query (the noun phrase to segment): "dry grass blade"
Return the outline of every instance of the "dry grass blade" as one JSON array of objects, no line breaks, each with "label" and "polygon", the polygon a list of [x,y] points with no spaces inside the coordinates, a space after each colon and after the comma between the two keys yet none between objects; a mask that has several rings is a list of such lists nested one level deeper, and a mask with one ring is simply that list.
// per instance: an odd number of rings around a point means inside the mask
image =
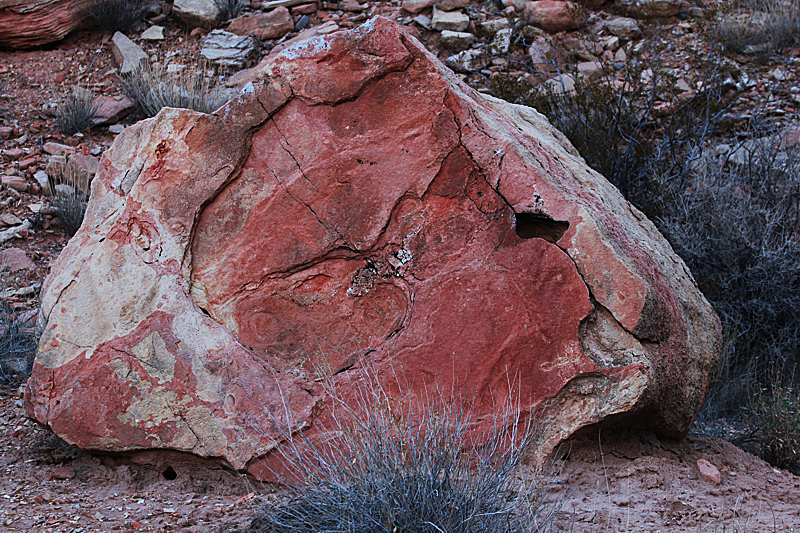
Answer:
[{"label": "dry grass blade", "polygon": [[208,76],[203,64],[193,66],[177,65],[174,73],[165,65],[143,67],[121,77],[123,91],[133,101],[141,115],[152,118],[164,107],[184,108],[207,113],[211,113],[226,103],[230,97],[229,93],[221,86],[213,76]]},{"label": "dry grass blade", "polygon": [[97,114],[98,110],[98,106],[94,100],[94,96],[91,91],[81,87],[76,87],[57,107],[55,119],[58,129],[65,133],[70,134],[85,131],[91,128],[93,124],[93,120]]},{"label": "dry grass blade", "polygon": [[87,173],[72,163],[68,163],[54,168],[60,169],[50,179],[53,190],[52,204],[58,217],[70,235],[74,235],[82,224],[88,201],[90,180]]},{"label": "dry grass blade", "polygon": [[131,30],[143,21],[148,10],[148,6],[140,0],[92,0],[86,9],[87,15],[96,22],[98,26],[110,32],[127,32]]},{"label": "dry grass blade", "polygon": [[30,373],[36,351],[37,341],[35,334],[24,330],[16,320],[16,316],[8,304],[0,303],[0,383],[8,384],[24,381]]}]

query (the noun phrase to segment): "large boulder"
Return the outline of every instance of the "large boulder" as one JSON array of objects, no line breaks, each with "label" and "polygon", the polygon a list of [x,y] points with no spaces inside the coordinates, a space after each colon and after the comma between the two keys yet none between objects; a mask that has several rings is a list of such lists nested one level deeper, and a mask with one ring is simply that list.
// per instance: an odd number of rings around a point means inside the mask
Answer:
[{"label": "large boulder", "polygon": [[96,450],[174,449],[224,459],[232,466],[265,478],[270,452],[282,437],[294,430],[313,431],[329,414],[325,381],[347,396],[367,370],[395,393],[426,395],[433,391],[468,401],[479,418],[489,424],[495,408],[511,395],[521,413],[540,416],[542,435],[536,449],[542,456],[580,428],[595,424],[625,424],[679,437],[689,429],[717,365],[720,324],[682,262],[650,222],[580,158],[571,145],[537,111],[475,93],[393,21],[378,17],[354,30],[317,38],[285,50],[267,65],[261,77],[214,115],[170,108],[125,130],[102,158],[83,225],[56,261],[42,289],[43,337],[25,397],[28,412],[70,443]]},{"label": "large boulder", "polygon": [[59,41],[85,21],[86,17],[85,11],[91,0],[0,0],[0,48],[17,49],[38,47],[53,42]]}]

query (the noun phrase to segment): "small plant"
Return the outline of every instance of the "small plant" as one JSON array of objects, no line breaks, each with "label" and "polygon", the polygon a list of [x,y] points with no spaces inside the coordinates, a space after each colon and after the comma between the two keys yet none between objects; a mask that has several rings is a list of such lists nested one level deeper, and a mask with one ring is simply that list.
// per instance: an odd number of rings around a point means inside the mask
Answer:
[{"label": "small plant", "polygon": [[222,20],[228,20],[233,19],[239,16],[244,8],[247,4],[246,0],[214,0],[215,4],[220,11]]},{"label": "small plant", "polygon": [[99,105],[94,102],[94,97],[90,90],[80,87],[77,87],[58,105],[55,116],[56,124],[59,130],[70,135],[79,132],[85,131],[91,128],[93,124],[93,120],[97,114]]},{"label": "small plant", "polygon": [[763,58],[800,44],[800,0],[746,0],[733,4],[733,7],[744,7],[751,11],[747,14],[723,17],[716,30],[716,37],[725,48],[735,53],[753,53]]},{"label": "small plant", "polygon": [[23,328],[18,321],[16,315],[8,304],[0,302],[0,383],[9,384],[22,382],[30,375],[37,346],[37,337],[31,328]]},{"label": "small plant", "polygon": [[746,411],[749,424],[755,434],[750,439],[756,442],[757,451],[762,458],[774,466],[792,470],[795,474],[800,474],[800,392],[793,388],[776,385],[760,392]]},{"label": "small plant", "polygon": [[141,67],[128,74],[121,77],[122,90],[134,103],[139,113],[146,117],[153,117],[164,107],[184,108],[207,113],[211,113],[226,103],[230,96],[214,77],[208,75],[202,63],[194,66],[181,65],[172,73],[167,65]]},{"label": "small plant", "polygon": [[86,172],[71,162],[65,164],[47,168],[56,175],[50,176],[53,192],[52,204],[56,214],[64,226],[70,236],[74,235],[82,224],[88,201],[90,178]]},{"label": "small plant", "polygon": [[131,31],[144,20],[148,10],[148,6],[141,0],[91,0],[87,8],[87,14],[99,26],[105,30],[113,33],[118,31],[123,33]]},{"label": "small plant", "polygon": [[517,420],[499,420],[488,432],[477,431],[465,412],[443,403],[431,406],[394,405],[376,389],[372,389],[355,409],[340,399],[333,400],[343,416],[335,419],[334,425],[315,440],[291,437],[277,449],[282,461],[281,469],[289,473],[286,496],[276,503],[267,505],[245,531],[253,533],[380,532],[437,533],[519,533],[545,531],[549,528],[552,508],[543,502],[543,483],[528,487],[516,478],[515,471],[530,435],[529,428]]}]

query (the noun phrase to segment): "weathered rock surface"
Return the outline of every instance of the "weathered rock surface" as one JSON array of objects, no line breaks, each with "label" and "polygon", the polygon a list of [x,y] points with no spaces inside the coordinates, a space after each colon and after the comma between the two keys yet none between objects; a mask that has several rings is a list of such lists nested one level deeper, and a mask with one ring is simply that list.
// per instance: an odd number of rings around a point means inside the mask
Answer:
[{"label": "weathered rock surface", "polygon": [[0,0],[0,48],[8,48],[12,49],[36,47],[60,40],[86,20],[85,11],[91,0]]},{"label": "weathered rock surface", "polygon": [[148,57],[144,50],[121,32],[115,32],[111,40],[112,50],[115,60],[120,67],[120,74],[128,74],[136,70],[144,67],[148,61]]},{"label": "weathered rock surface", "polygon": [[541,0],[537,1],[530,1],[525,4],[523,15],[526,21],[530,24],[551,33],[576,29],[582,26],[586,21],[586,15],[578,5],[572,2],[556,0]]},{"label": "weathered rock surface", "polygon": [[237,18],[230,22],[228,26],[229,31],[238,35],[253,36],[261,40],[279,39],[294,29],[294,23],[291,15],[289,11],[286,7],[278,7],[269,12],[243,16]]},{"label": "weathered rock surface", "polygon": [[190,25],[209,28],[212,27],[218,23],[222,15],[221,11],[214,0],[174,0],[172,7],[172,13],[180,20]]},{"label": "weathered rock surface", "polygon": [[204,39],[201,54],[204,58],[220,66],[240,70],[252,64],[259,51],[259,43],[255,38],[248,36],[241,36],[234,33],[222,30],[214,30]]},{"label": "weathered rock surface", "polygon": [[265,67],[266,74],[213,116],[172,108],[126,129],[103,156],[83,226],[56,261],[42,289],[43,335],[25,399],[28,412],[70,443],[101,450],[169,448],[225,460],[262,478],[270,452],[286,432],[316,427],[329,413],[320,379],[330,379],[346,395],[367,367],[387,384],[402,382],[406,393],[423,395],[433,390],[470,400],[479,415],[491,418],[495,405],[513,393],[523,414],[543,409],[541,454],[583,426],[601,423],[653,428],[665,435],[680,436],[689,429],[717,365],[720,324],[680,261],[654,227],[603,178],[588,168],[568,142],[536,111],[481,95],[471,90],[395,23],[378,17],[355,30],[313,39],[284,51]]}]

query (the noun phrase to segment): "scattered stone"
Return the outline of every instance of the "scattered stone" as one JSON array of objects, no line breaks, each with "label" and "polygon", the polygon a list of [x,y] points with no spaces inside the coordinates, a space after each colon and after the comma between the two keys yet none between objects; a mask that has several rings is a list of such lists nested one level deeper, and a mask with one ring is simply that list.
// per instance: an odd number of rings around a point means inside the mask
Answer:
[{"label": "scattered stone", "polygon": [[577,63],[577,72],[579,76],[589,81],[595,81],[601,78],[603,74],[603,68],[597,61],[585,61]]},{"label": "scattered stone", "polygon": [[620,48],[620,40],[618,36],[612,36],[605,39],[603,45],[604,49],[613,52]]},{"label": "scattered stone", "polygon": [[164,32],[164,27],[160,26],[152,26],[141,34],[141,39],[145,40],[158,41],[165,39]]},{"label": "scattered stone", "polygon": [[642,35],[641,29],[640,29],[636,20],[626,17],[613,17],[601,23],[601,28],[605,29],[612,34],[627,41],[640,38]]},{"label": "scattered stone", "polygon": [[3,151],[3,155],[10,160],[17,160],[25,155],[25,152],[20,148],[10,148]]},{"label": "scattered stone", "polygon": [[22,171],[23,171],[36,164],[39,160],[39,156],[29,156],[22,159],[18,162],[17,168]]},{"label": "scattered stone", "polygon": [[487,35],[493,36],[499,31],[510,27],[510,21],[506,18],[499,18],[485,21],[478,24],[481,31]]},{"label": "scattered stone", "polygon": [[48,174],[43,170],[39,170],[34,173],[33,177],[36,181],[39,187],[41,192],[46,195],[51,195],[52,193]]},{"label": "scattered stone", "polygon": [[638,18],[663,18],[676,16],[680,11],[682,4],[681,0],[615,0],[615,4],[621,11]]},{"label": "scattered stone", "polygon": [[305,14],[303,14],[294,25],[294,30],[296,31],[300,31],[304,29],[308,26],[310,22],[308,16]]},{"label": "scattered stone", "polygon": [[457,72],[468,73],[486,68],[491,63],[491,57],[484,47],[466,50],[447,58],[444,62],[447,66]]},{"label": "scattered stone", "polygon": [[497,32],[489,45],[489,53],[497,55],[503,55],[508,54],[511,45],[512,29],[510,28],[506,28],[497,31]]},{"label": "scattered stone", "polygon": [[93,120],[94,126],[105,126],[117,123],[125,117],[129,115],[134,109],[134,103],[126,96],[114,97],[102,95],[95,98],[94,102],[97,107],[97,111]]},{"label": "scattered stone", "polygon": [[340,0],[338,4],[338,9],[345,12],[359,12],[364,10],[369,6],[366,4],[359,4],[357,0]]},{"label": "scattered stone", "polygon": [[10,139],[13,134],[13,132],[14,128],[10,126],[0,126],[0,139],[2,140],[6,140]]},{"label": "scattered stone", "polygon": [[[717,369],[720,323],[681,262],[654,226],[583,160],[539,112],[473,92],[397,24],[378,17],[354,30],[298,44],[273,57],[252,86],[214,116],[175,108],[130,126],[107,153],[94,183],[86,221],[53,265],[41,294],[43,338],[24,396],[27,413],[79,447],[115,451],[149,448],[183,451],[221,459],[262,479],[269,476],[267,451],[286,432],[307,428],[309,439],[330,420],[329,399],[319,380],[332,379],[343,395],[357,394],[361,363],[385,384],[400,371],[406,397],[421,399],[432,390],[464,399],[490,425],[494,408],[504,403],[510,378],[523,392],[512,401],[519,415],[548,409],[536,424],[541,435],[530,455],[546,454],[581,428],[626,419],[674,438],[687,432]],[[275,427],[275,412],[295,421],[290,428]]]},{"label": "scattered stone", "polygon": [[255,38],[248,36],[242,36],[223,30],[213,30],[203,41],[201,55],[208,60],[220,66],[239,70],[245,68],[251,64],[257,56],[260,47],[259,43]]},{"label": "scattered stone", "polygon": [[[412,20],[421,27],[427,30],[432,30],[431,21],[430,17],[424,14],[420,14],[413,18]],[[445,30],[448,31],[450,30]]]},{"label": "scattered stone", "polygon": [[0,270],[7,269],[12,272],[20,270],[35,270],[36,266],[34,262],[30,259],[22,249],[16,248],[7,248],[0,251]]},{"label": "scattered stone", "polygon": [[19,49],[40,47],[46,44],[59,41],[86,20],[85,11],[91,0],[3,0],[0,4],[0,42],[4,48]]},{"label": "scattered stone", "polygon": [[180,20],[191,26],[196,26],[206,28],[212,28],[218,23],[222,15],[221,11],[214,0],[174,0],[172,7],[172,13]]},{"label": "scattered stone", "polygon": [[476,40],[476,36],[468,32],[458,32],[447,30],[443,30],[441,33],[441,41],[444,46],[451,49],[462,50],[470,47]]},{"label": "scattered stone", "polygon": [[[74,468],[70,466],[58,466],[53,472],[52,476],[54,479],[65,480],[69,480],[74,478],[76,474]],[[101,517],[99,520],[102,519],[102,514]],[[100,514],[99,512],[95,514]]]},{"label": "scattered stone", "polygon": [[14,190],[18,192],[26,192],[28,188],[28,184],[25,178],[20,176],[10,175],[4,175],[0,177],[0,182],[3,186]]},{"label": "scattered stone", "polygon": [[0,231],[0,244],[2,244],[9,240],[16,238],[26,238],[31,232],[32,224],[29,220],[25,220],[21,225],[15,226],[2,231]]},{"label": "scattered stone", "polygon": [[697,469],[699,474],[702,478],[715,484],[720,484],[722,480],[721,475],[718,469],[712,464],[708,461],[704,459],[698,459],[696,465],[697,463]]},{"label": "scattered stone", "polygon": [[402,7],[405,10],[410,13],[418,13],[434,5],[435,0],[403,0]]},{"label": "scattered stone", "polygon": [[42,149],[45,153],[53,155],[66,155],[71,154],[75,152],[75,148],[68,145],[49,141],[42,146]]},{"label": "scattered stone", "polygon": [[338,24],[333,20],[329,20],[331,21],[326,22],[315,28],[317,35],[327,35],[335,32],[340,29]]},{"label": "scattered stone", "polygon": [[433,15],[431,21],[431,26],[434,30],[441,31],[448,30],[458,32],[463,32],[469,26],[470,20],[469,16],[459,11],[443,11],[434,6],[433,11]]},{"label": "scattered stone", "polygon": [[108,127],[108,131],[113,134],[118,134],[122,133],[125,129],[124,125],[118,124],[113,124]]},{"label": "scattered stone", "polygon": [[575,80],[573,76],[569,74],[563,74],[557,78],[549,79],[545,81],[551,90],[557,94],[571,94],[575,92]]},{"label": "scattered stone", "polygon": [[435,5],[437,9],[445,11],[451,11],[464,8],[470,5],[471,0],[436,0]]},{"label": "scattered stone", "polygon": [[7,226],[14,226],[22,223],[22,220],[16,216],[10,213],[2,213],[0,216],[0,223]]},{"label": "scattered stone", "polygon": [[111,39],[113,55],[119,67],[120,74],[127,74],[135,70],[143,67],[148,61],[148,57],[142,48],[120,32],[116,32]]},{"label": "scattered stone", "polygon": [[286,7],[279,7],[269,12],[238,17],[229,23],[227,30],[235,34],[245,36],[249,35],[261,40],[267,40],[278,39],[282,37],[293,30],[295,26],[291,15],[289,11]]},{"label": "scattered stone", "polygon": [[525,4],[523,16],[528,23],[534,26],[542,29],[550,33],[577,29],[583,25],[586,21],[586,17],[583,10],[576,4],[567,1],[551,0],[542,0],[538,1],[530,1]]}]

